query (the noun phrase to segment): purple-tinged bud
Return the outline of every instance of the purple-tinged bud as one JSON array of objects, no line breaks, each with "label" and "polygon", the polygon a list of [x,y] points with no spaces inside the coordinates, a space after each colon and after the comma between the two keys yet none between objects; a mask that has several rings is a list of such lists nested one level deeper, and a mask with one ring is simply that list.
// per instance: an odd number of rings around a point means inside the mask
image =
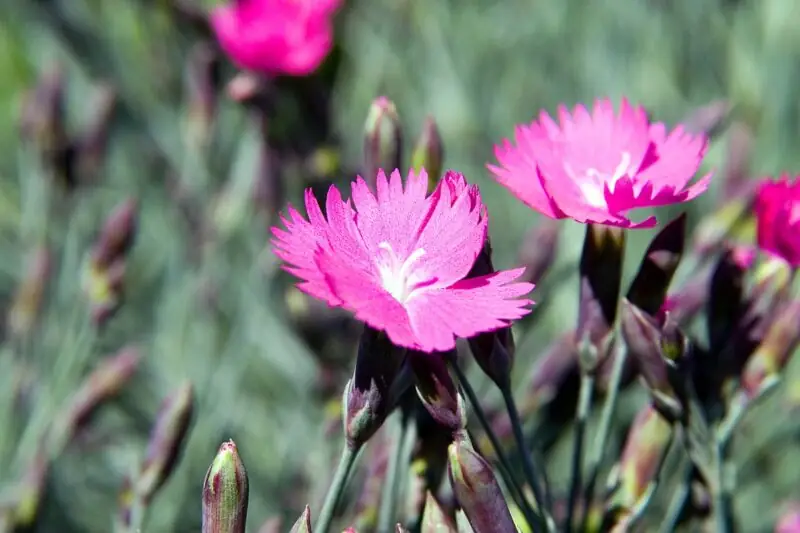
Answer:
[{"label": "purple-tinged bud", "polygon": [[187,62],[185,75],[188,106],[187,129],[186,133],[189,144],[197,148],[203,148],[208,144],[215,119],[218,105],[217,98],[217,87],[220,81],[218,54],[206,43],[202,42],[193,47]]},{"label": "purple-tinged bud", "polygon": [[245,533],[249,493],[249,482],[245,468],[234,442],[230,440],[221,445],[214,459],[207,472],[203,486],[202,509],[202,533]]},{"label": "purple-tinged bud", "polygon": [[731,337],[734,330],[745,311],[746,304],[744,300],[744,282],[746,266],[738,261],[734,250],[728,249],[719,259],[712,275],[707,306],[707,321],[709,345],[711,353],[719,353]]},{"label": "purple-tinged bud", "polygon": [[[680,343],[677,329],[672,325],[670,334],[672,338],[665,339],[662,330],[662,325],[657,323],[655,319],[639,309],[626,299],[623,299],[621,311],[621,328],[623,337],[629,353],[636,362],[640,373],[649,389],[655,405],[669,420],[678,420],[683,412],[684,399],[677,394],[671,383],[671,368],[677,360],[685,355],[685,344]],[[668,356],[664,352],[665,347],[668,352]]]},{"label": "purple-tinged bud", "polygon": [[755,398],[777,381],[781,372],[800,343],[800,300],[792,300],[783,305],[768,329],[763,340],[746,362],[741,378],[741,386],[750,400]]},{"label": "purple-tinged bud", "polygon": [[609,485],[612,489],[606,507],[613,517],[616,529],[613,531],[628,531],[621,526],[637,519],[638,507],[648,498],[672,439],[674,430],[672,424],[660,414],[659,410],[648,404],[637,415],[629,431],[620,461],[611,472]]},{"label": "purple-tinged bud", "polygon": [[466,436],[462,435],[451,443],[448,449],[448,471],[454,494],[475,533],[516,533],[517,530],[499,484],[490,466],[474,449]]},{"label": "purple-tinged bud", "polygon": [[727,100],[716,100],[694,109],[685,118],[681,123],[686,131],[695,134],[699,134],[711,139],[719,135],[727,124],[726,123],[732,109],[732,105]]},{"label": "purple-tinged bud", "polygon": [[619,228],[596,224],[587,224],[585,238],[579,267],[580,285],[578,324],[576,335],[580,364],[584,372],[593,374],[608,355],[613,335],[612,328],[616,318],[622,273],[625,244],[625,231]]},{"label": "purple-tinged bud", "polygon": [[173,472],[176,462],[185,442],[194,409],[194,395],[191,383],[186,382],[164,400],[156,417],[155,423],[152,429],[144,459],[140,472],[133,485],[136,495],[145,502],[149,501]]},{"label": "purple-tinged bud", "polygon": [[34,88],[25,99],[20,118],[21,122],[20,127],[22,137],[31,141],[47,157],[51,157],[57,152],[63,150],[68,141],[66,132],[64,111],[65,101],[65,75],[63,67],[59,64],[52,64],[41,75]]},{"label": "purple-tinged bud", "polygon": [[69,401],[61,416],[56,418],[58,427],[54,435],[55,440],[53,444],[58,451],[67,443],[84,424],[99,405],[119,393],[135,373],[141,360],[141,356],[138,350],[132,347],[125,347],[115,354],[102,360],[82,384]]},{"label": "purple-tinged bud", "polygon": [[683,255],[686,231],[686,214],[683,213],[666,225],[652,240],[645,254],[638,271],[627,293],[627,299],[634,305],[649,315],[655,316],[663,304],[671,281]]},{"label": "purple-tinged bud", "polygon": [[355,451],[371,438],[384,422],[401,391],[395,391],[395,385],[399,382],[400,368],[405,357],[405,350],[394,346],[383,333],[365,325],[359,344],[354,373],[346,385],[343,397],[344,421],[344,430],[348,446]]},{"label": "purple-tinged bud", "polygon": [[433,117],[429,116],[425,120],[421,133],[417,140],[411,155],[411,166],[417,172],[424,168],[428,174],[429,186],[429,192],[433,192],[440,179],[442,174],[444,151],[441,137],[435,121]]},{"label": "purple-tinged bud", "polygon": [[118,93],[111,84],[102,84],[95,89],[90,106],[91,114],[87,123],[78,135],[75,142],[79,169],[78,173],[82,181],[90,179],[98,172],[106,155],[112,122],[118,103]]},{"label": "purple-tinged bud", "polygon": [[52,257],[47,247],[39,246],[32,250],[27,259],[27,265],[21,282],[17,289],[7,316],[7,325],[11,334],[17,336],[23,336],[31,332],[38,318],[48,281],[51,273],[52,263]]},{"label": "purple-tinged bud", "polygon": [[759,181],[749,179],[750,160],[755,142],[752,128],[744,122],[736,121],[728,129],[728,139],[724,169],[721,174],[722,189],[718,202],[724,203],[736,197],[752,192]]},{"label": "purple-tinged bud", "polygon": [[452,520],[444,511],[434,496],[428,491],[426,495],[424,511],[422,518],[421,533],[457,533],[456,527]]},{"label": "purple-tinged bud", "polygon": [[114,262],[126,256],[133,244],[136,235],[138,223],[138,201],[134,198],[128,198],[115,207],[105,221],[93,248],[92,261],[95,268],[99,270],[105,270]]},{"label": "purple-tinged bud", "polygon": [[518,254],[518,264],[527,267],[519,281],[525,281],[535,284],[539,283],[551,267],[557,254],[560,234],[562,226],[560,221],[545,217],[541,217],[536,224],[526,235]]},{"label": "purple-tinged bud", "polygon": [[[468,339],[469,346],[475,360],[483,372],[501,389],[508,387],[512,368],[515,346],[511,327],[505,327],[493,331],[481,333]],[[490,241],[487,235],[482,249],[466,278],[485,276],[494,273],[495,269],[492,262],[492,250]]]},{"label": "purple-tinged bud", "polygon": [[312,533],[310,507],[306,505],[301,515],[291,528],[290,533]]},{"label": "purple-tinged bud", "polygon": [[363,178],[373,186],[379,169],[383,169],[388,172],[393,170],[402,168],[403,157],[402,152],[403,145],[401,123],[394,103],[386,97],[381,96],[374,100],[371,106],[365,123],[364,136],[364,163]]},{"label": "purple-tinged bud", "polygon": [[422,352],[408,351],[407,360],[413,372],[418,396],[425,408],[434,420],[444,427],[453,432],[463,430],[466,426],[466,413],[463,399],[450,373],[444,357],[453,357],[454,353],[448,356],[441,354],[429,354]]}]

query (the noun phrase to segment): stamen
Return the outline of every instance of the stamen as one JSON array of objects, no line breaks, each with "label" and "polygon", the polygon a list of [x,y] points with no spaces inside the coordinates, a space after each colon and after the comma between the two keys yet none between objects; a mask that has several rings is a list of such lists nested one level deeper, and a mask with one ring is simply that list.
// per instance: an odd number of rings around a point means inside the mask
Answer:
[{"label": "stamen", "polygon": [[402,303],[408,300],[419,280],[419,276],[413,272],[413,267],[421,257],[425,255],[425,250],[420,248],[416,249],[401,262],[392,247],[387,241],[379,243],[378,247],[382,250],[386,252],[383,256],[384,261],[379,261],[378,268],[383,287],[397,300]]}]

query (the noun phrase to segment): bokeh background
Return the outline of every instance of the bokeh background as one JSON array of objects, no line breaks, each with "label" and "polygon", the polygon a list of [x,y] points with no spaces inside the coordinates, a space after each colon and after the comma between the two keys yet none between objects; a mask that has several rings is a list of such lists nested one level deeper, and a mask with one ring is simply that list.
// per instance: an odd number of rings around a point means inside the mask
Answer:
[{"label": "bokeh background", "polygon": [[[195,386],[197,405],[187,445],[176,470],[151,507],[144,531],[156,533],[199,531],[202,479],[220,441],[233,437],[250,472],[250,532],[272,515],[294,518],[302,508],[296,493],[311,483],[322,490],[340,443],[326,436],[360,329],[344,317],[327,313],[292,289],[291,280],[280,272],[268,244],[272,196],[252,194],[277,178],[264,172],[260,130],[244,106],[228,97],[225,86],[237,71],[220,57],[211,142],[201,144],[203,113],[191,81],[213,40],[190,11],[215,5],[163,0],[6,0],[0,4],[0,303],[8,310],[33,248],[46,242],[56,257],[38,325],[21,341],[4,332],[0,352],[0,483],[10,484],[24,473],[38,441],[86,374],[106,355],[133,344],[146,355],[141,369],[116,399],[100,409],[80,437],[54,459],[37,532],[108,532],[122,478],[139,464],[158,403],[187,379]],[[644,104],[655,118],[673,125],[707,103],[724,98],[755,135],[750,169],[753,176],[800,170],[800,4],[795,0],[549,0],[346,0],[336,19],[336,48],[321,69],[308,79],[276,79],[270,88],[273,104],[268,159],[285,186],[285,200],[297,203],[304,187],[349,182],[361,165],[364,121],[371,101],[381,94],[395,101],[409,148],[428,114],[436,119],[445,147],[445,163],[479,184],[489,210],[496,267],[516,265],[525,234],[540,222],[537,217],[487,176],[493,145],[540,112],[603,96]],[[769,531],[782,502],[800,496],[797,414],[790,416],[785,405],[794,402],[791,381],[747,419],[736,504],[743,531]],[[65,129],[80,133],[96,118],[105,89],[112,86],[118,98],[99,163],[79,177],[82,184],[68,191],[61,176],[42,164],[35,144],[20,133],[25,97],[41,78],[58,66],[63,69]],[[126,298],[118,313],[99,331],[92,326],[80,282],[84,257],[110,209],[131,195],[139,200],[140,224],[126,271]],[[551,340],[574,324],[577,308],[576,265],[584,228],[564,222],[556,263],[538,291],[541,317],[518,328],[517,384],[523,389],[528,367]],[[626,275],[631,276],[653,232],[641,231],[630,238]],[[703,168],[725,166],[727,132],[714,140]],[[718,184],[690,207],[690,227],[714,204]],[[621,407],[630,416],[638,405],[634,399]],[[488,403],[497,400],[486,386]]]}]

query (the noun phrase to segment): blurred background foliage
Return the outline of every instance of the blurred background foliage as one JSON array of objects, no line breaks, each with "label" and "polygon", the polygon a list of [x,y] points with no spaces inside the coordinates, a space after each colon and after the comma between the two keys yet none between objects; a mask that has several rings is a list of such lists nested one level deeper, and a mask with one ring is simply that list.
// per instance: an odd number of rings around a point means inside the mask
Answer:
[{"label": "blurred background foliage", "polygon": [[[261,183],[280,170],[287,199],[298,205],[304,186],[348,182],[360,168],[364,119],[372,98],[384,94],[396,102],[409,148],[428,114],[436,118],[445,145],[445,167],[458,169],[479,185],[490,211],[495,263],[501,269],[515,264],[525,232],[537,225],[537,217],[487,176],[485,164],[492,160],[492,146],[539,112],[601,96],[626,97],[647,107],[655,118],[673,124],[713,99],[727,98],[756,135],[751,170],[756,176],[800,169],[800,31],[800,4],[795,0],[608,0],[603,2],[510,0],[347,0],[337,19],[337,47],[321,70],[307,79],[276,79],[270,89],[272,109],[268,158],[259,139],[259,125],[243,105],[226,97],[224,85],[236,72],[223,58],[211,140],[204,142],[203,113],[189,86],[191,67],[211,40],[204,25],[167,0],[8,0],[0,4],[0,301],[8,308],[33,248],[45,242],[57,257],[37,330],[20,341],[5,332],[0,363],[0,483],[15,480],[26,470],[41,436],[86,374],[105,356],[133,343],[146,357],[140,372],[53,463],[38,531],[108,532],[122,478],[139,464],[159,402],[188,378],[194,385],[197,404],[189,440],[177,469],[152,506],[144,532],[199,531],[200,488],[205,470],[221,440],[234,438],[250,473],[250,531],[272,515],[296,516],[301,508],[296,493],[327,472],[338,453],[338,439],[325,439],[333,419],[328,401],[337,402],[359,329],[346,319],[332,314],[335,333],[320,337],[315,304],[293,291],[267,246],[274,197],[253,195]],[[57,64],[64,70],[66,131],[81,132],[97,113],[102,87],[113,87],[118,97],[102,165],[69,193],[19,132],[25,95]],[[762,414],[781,412],[796,381],[767,401],[742,429],[749,453],[736,501],[743,531],[769,531],[782,500],[800,497],[797,422]],[[139,199],[140,226],[126,271],[126,298],[119,312],[100,330],[93,328],[81,290],[82,261],[109,210],[130,195]],[[519,326],[516,381],[522,388],[530,365],[548,343],[575,322],[577,291],[574,267],[583,237],[583,227],[565,221],[557,262],[535,298],[543,303],[534,326]],[[653,232],[632,234],[626,263],[629,278]],[[725,133],[713,143],[704,168],[722,168],[726,158]],[[690,206],[690,227],[714,203],[714,190]],[[638,407],[636,391],[622,407],[629,417]],[[557,452],[553,477],[564,478]]]}]

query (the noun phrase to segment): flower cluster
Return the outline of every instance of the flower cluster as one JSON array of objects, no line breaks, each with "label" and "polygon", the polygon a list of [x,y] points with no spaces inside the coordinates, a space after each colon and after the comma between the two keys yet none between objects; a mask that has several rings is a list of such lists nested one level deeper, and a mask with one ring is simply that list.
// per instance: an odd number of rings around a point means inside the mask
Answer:
[{"label": "flower cluster", "polygon": [[[286,263],[285,269],[302,280],[298,288],[334,306],[346,308],[371,327],[384,331],[395,345],[428,352],[453,349],[456,338],[468,338],[480,333],[500,329],[530,312],[531,301],[523,297],[533,289],[533,284],[517,281],[525,269],[513,269],[476,277],[468,276],[487,239],[488,216],[476,186],[468,184],[463,175],[448,170],[432,194],[427,195],[427,174],[410,172],[404,188],[398,169],[387,179],[382,170],[377,175],[377,195],[360,176],[352,185],[352,199],[345,201],[334,185],[327,192],[325,215],[310,189],[305,193],[307,220],[291,206],[282,221],[285,229],[273,228],[275,254]],[[564,107],[559,110],[560,126],[543,112],[538,122],[517,128],[517,147],[507,141],[495,150],[502,166],[488,166],[496,179],[531,207],[552,218],[571,218],[580,222],[635,228],[655,225],[654,216],[636,224],[624,216],[631,209],[686,202],[707,189],[711,174],[690,185],[708,145],[705,136],[688,134],[681,126],[669,133],[662,123],[650,123],[643,109],[623,101],[618,115],[609,100],[598,100],[591,114],[584,106],[577,106],[571,115]]]}]

